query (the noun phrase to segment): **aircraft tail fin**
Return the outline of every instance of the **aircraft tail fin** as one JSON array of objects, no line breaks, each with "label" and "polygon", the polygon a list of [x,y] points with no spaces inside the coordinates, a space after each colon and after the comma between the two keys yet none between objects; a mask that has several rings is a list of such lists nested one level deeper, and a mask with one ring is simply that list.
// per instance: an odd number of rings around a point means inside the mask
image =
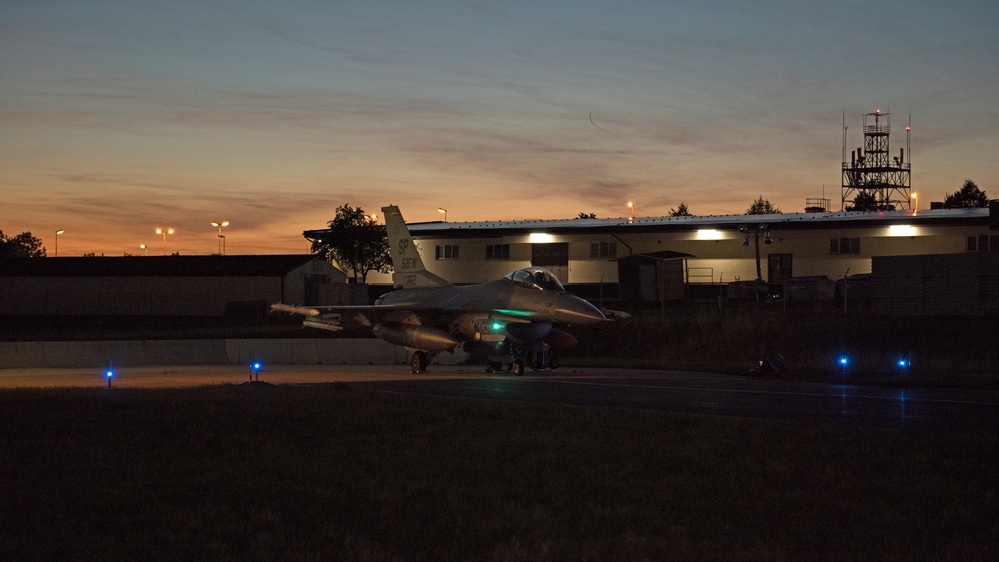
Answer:
[{"label": "aircraft tail fin", "polygon": [[385,220],[393,267],[393,283],[395,288],[411,288],[445,286],[450,285],[446,280],[426,270],[422,259],[398,207],[394,205],[381,208]]}]

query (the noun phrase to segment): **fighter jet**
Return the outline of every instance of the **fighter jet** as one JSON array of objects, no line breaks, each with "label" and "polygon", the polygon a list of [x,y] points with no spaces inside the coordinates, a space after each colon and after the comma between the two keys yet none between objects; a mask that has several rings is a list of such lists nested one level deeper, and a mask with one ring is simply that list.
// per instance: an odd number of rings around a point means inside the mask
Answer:
[{"label": "fighter jet", "polygon": [[413,349],[409,365],[413,374],[425,371],[430,361],[441,351],[454,352],[459,345],[474,359],[488,361],[490,371],[508,368],[514,375],[521,376],[527,366],[537,369],[553,369],[558,367],[557,351],[574,346],[577,342],[576,338],[559,328],[565,326],[589,326],[610,321],[601,311],[586,301],[567,292],[555,275],[542,267],[529,267],[517,270],[500,279],[475,285],[455,286],[427,270],[398,207],[393,205],[381,208],[387,229],[393,267],[393,290],[377,299],[373,306],[293,306],[278,303],[271,306],[275,310],[305,315],[304,326],[337,331],[348,324],[370,326],[375,336],[390,343]]}]

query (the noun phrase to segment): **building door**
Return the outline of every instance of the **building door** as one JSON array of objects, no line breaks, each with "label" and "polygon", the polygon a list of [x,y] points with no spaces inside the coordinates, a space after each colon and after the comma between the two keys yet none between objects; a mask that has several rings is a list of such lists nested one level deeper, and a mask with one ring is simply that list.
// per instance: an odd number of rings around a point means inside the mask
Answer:
[{"label": "building door", "polygon": [[564,284],[568,284],[569,262],[569,252],[568,243],[537,243],[532,245],[532,257],[531,262],[532,266],[543,267],[549,270]]},{"label": "building door", "polygon": [[775,284],[781,284],[786,280],[793,276],[792,267],[792,254],[769,254],[768,259],[768,283]]},{"label": "building door", "polygon": [[640,283],[641,300],[644,302],[660,302],[658,287],[657,271],[656,262],[650,263],[640,264],[638,267]]},{"label": "building door", "polygon": [[328,303],[320,302],[320,286],[329,285],[331,281],[330,276],[326,275],[310,274],[306,274],[304,281],[304,294],[303,305],[323,305]]}]

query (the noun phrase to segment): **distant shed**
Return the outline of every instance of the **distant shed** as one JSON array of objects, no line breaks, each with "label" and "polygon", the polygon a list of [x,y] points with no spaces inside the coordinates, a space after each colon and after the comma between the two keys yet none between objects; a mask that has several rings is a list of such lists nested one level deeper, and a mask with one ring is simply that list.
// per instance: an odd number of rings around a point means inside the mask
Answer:
[{"label": "distant shed", "polygon": [[694,256],[685,253],[669,251],[660,251],[637,254],[615,259],[617,263],[621,297],[623,301],[632,304],[639,303],[664,302],[681,299],[685,297],[683,260]]},{"label": "distant shed", "polygon": [[331,285],[345,283],[346,275],[316,255],[256,255],[214,256],[75,257],[55,258],[17,258],[0,260],[0,315],[120,315],[221,316],[279,301],[298,304],[323,304],[337,292],[328,290]]}]

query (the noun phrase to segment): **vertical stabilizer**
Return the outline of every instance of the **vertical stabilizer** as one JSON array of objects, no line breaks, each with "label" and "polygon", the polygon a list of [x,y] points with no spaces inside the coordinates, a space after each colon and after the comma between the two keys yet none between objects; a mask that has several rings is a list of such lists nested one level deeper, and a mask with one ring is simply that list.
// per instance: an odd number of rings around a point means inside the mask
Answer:
[{"label": "vertical stabilizer", "polygon": [[444,286],[451,285],[447,281],[427,271],[410,233],[397,206],[392,205],[381,208],[385,220],[393,267],[393,283],[395,288],[411,288]]}]

